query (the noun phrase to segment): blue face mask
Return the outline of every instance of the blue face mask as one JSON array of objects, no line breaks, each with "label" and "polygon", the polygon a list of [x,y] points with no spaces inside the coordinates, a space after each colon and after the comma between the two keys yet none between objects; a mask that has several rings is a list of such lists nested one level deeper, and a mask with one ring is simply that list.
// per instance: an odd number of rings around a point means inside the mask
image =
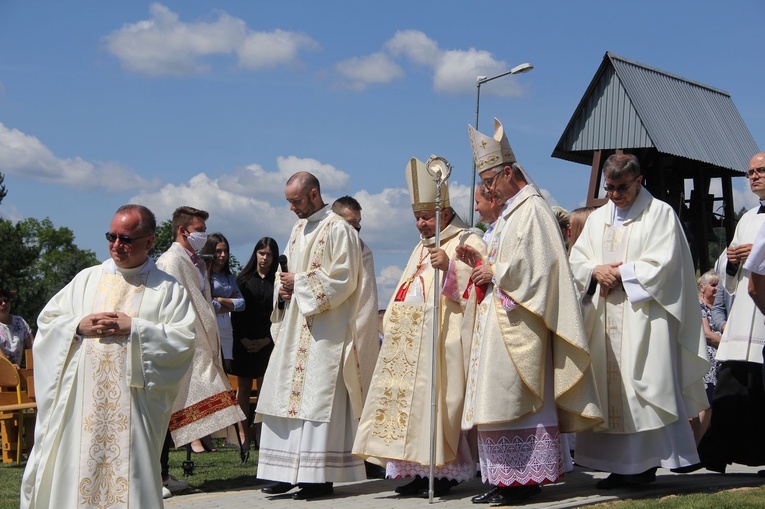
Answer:
[{"label": "blue face mask", "polygon": [[194,251],[199,251],[205,246],[207,238],[207,232],[191,232],[187,238],[188,241],[191,247]]}]

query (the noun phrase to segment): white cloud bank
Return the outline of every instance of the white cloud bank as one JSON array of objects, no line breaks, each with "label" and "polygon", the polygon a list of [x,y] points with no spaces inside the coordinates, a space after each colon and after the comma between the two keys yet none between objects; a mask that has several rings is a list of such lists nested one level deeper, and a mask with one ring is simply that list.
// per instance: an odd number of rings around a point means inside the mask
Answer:
[{"label": "white cloud bank", "polygon": [[299,53],[304,50],[315,50],[319,48],[318,43],[307,35],[278,29],[271,32],[258,32],[250,30],[244,21],[219,10],[215,19],[192,22],[182,22],[176,13],[160,3],[153,3],[149,9],[149,19],[126,24],[103,38],[107,51],[117,57],[123,67],[129,71],[152,76],[172,75],[179,76],[209,72],[212,68],[209,61],[214,56],[236,56],[237,66],[242,69],[259,70],[280,66],[295,67],[300,65]]},{"label": "white cloud bank", "polygon": [[149,181],[121,164],[113,162],[91,163],[79,157],[66,159],[57,157],[37,138],[15,129],[9,128],[0,123],[0,172],[49,183],[59,184],[69,187],[83,189],[103,189],[113,192],[123,192],[149,188],[156,185],[158,181]]},{"label": "white cloud bank", "polygon": [[[475,91],[477,76],[492,76],[510,70],[506,62],[495,59],[490,52],[471,48],[464,50],[444,50],[439,48],[438,43],[421,31],[413,30],[406,30],[398,32],[383,45],[383,50],[370,55],[350,58],[337,63],[334,68],[344,86],[353,90],[360,91],[374,84],[385,84],[404,77],[403,66],[395,59],[406,60],[411,64],[433,72],[433,90],[440,93],[453,94]],[[490,93],[503,96],[521,96],[524,90],[514,79],[508,78],[491,87]]]}]

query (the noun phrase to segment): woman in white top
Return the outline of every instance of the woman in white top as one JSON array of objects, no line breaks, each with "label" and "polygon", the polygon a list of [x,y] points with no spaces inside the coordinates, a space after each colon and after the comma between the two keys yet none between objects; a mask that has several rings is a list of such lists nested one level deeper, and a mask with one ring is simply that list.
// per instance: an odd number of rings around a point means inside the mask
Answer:
[{"label": "woman in white top", "polygon": [[12,297],[11,292],[4,288],[0,288],[0,356],[6,358],[19,369],[23,355],[24,348],[32,348],[33,339],[30,328],[22,317],[10,314]]}]

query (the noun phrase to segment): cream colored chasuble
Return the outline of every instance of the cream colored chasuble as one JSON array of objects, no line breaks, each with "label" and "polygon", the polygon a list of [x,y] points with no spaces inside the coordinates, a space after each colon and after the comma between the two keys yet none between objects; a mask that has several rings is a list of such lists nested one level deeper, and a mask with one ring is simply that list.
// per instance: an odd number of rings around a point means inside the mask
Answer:
[{"label": "cream colored chasuble", "polygon": [[[79,508],[127,508],[129,488],[131,412],[130,391],[127,382],[130,377],[128,335],[113,335],[105,337],[90,336],[84,338],[85,358],[82,381],[83,386],[82,425],[78,476]],[[93,313],[101,312],[120,311],[132,317],[137,317],[144,291],[144,285],[148,271],[144,270],[131,276],[103,272],[99,282],[93,306]]]}]

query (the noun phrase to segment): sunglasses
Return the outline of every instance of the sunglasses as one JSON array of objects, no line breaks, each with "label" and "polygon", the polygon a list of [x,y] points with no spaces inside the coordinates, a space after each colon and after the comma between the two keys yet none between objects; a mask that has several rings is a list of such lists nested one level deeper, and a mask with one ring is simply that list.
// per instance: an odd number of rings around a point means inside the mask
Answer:
[{"label": "sunglasses", "polygon": [[631,188],[637,180],[635,177],[630,183],[617,186],[611,184],[607,184],[603,186],[604,190],[608,193],[618,192],[621,194],[623,194]]},{"label": "sunglasses", "polygon": [[136,240],[150,236],[152,234],[148,234],[136,237],[131,237],[124,235],[118,235],[111,232],[108,232],[104,234],[108,242],[113,243],[119,239],[121,244],[130,245]]}]

